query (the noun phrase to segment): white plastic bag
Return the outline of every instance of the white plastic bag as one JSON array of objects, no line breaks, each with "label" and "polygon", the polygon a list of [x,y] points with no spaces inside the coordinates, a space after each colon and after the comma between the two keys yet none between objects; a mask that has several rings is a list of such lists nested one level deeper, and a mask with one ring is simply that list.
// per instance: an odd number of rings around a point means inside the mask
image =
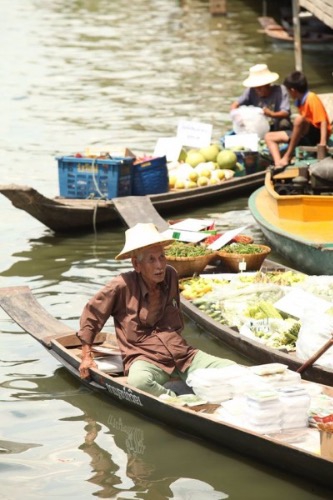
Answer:
[{"label": "white plastic bag", "polygon": [[269,122],[264,113],[262,108],[253,106],[241,106],[237,108],[230,111],[230,115],[233,123],[233,129],[236,134],[252,133],[256,133],[260,139],[263,139],[265,135],[270,129]]}]

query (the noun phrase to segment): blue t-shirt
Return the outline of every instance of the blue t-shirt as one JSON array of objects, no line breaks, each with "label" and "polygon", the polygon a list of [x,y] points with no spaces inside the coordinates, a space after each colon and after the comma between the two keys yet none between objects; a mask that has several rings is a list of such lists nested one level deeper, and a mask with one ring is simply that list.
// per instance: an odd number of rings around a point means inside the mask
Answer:
[{"label": "blue t-shirt", "polygon": [[[290,106],[289,95],[287,89],[284,85],[271,85],[271,94],[267,97],[263,97],[259,96],[254,88],[247,88],[241,96],[236,100],[240,106],[243,105],[249,106],[250,105],[262,108],[266,107],[270,109],[275,112],[280,111],[287,111],[289,116],[288,119],[290,122]],[[282,118],[269,118],[271,130],[280,130],[279,124]],[[291,123],[290,124],[290,128],[292,128]],[[286,128],[285,126],[282,128]]]}]

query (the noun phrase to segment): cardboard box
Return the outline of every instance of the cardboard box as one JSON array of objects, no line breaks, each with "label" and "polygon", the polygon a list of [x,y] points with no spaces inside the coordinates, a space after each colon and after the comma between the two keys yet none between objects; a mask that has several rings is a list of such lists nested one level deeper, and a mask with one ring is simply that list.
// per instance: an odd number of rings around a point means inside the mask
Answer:
[{"label": "cardboard box", "polygon": [[321,456],[326,459],[333,461],[333,433],[331,432],[320,430],[320,442]]},{"label": "cardboard box", "polygon": [[85,148],[84,155],[87,157],[98,157],[103,156],[108,154],[112,157],[135,157],[134,153],[130,149],[125,147],[103,146],[89,146]]}]

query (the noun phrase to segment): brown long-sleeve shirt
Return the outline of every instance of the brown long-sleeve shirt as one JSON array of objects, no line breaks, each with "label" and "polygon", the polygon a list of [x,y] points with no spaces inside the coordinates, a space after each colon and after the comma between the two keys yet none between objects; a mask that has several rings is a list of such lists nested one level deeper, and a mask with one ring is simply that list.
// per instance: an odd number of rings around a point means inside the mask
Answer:
[{"label": "brown long-sleeve shirt", "polygon": [[83,311],[80,320],[79,338],[89,344],[93,343],[95,337],[101,330],[109,317],[113,316],[115,329],[120,350],[121,350],[126,375],[132,362],[138,359],[149,361],[171,374],[175,368],[185,372],[198,350],[188,345],[181,335],[184,325],[183,319],[180,309],[180,302],[177,272],[171,267],[167,265],[165,279],[159,285],[161,289],[161,303],[158,315],[152,325],[149,320],[149,292],[140,274],[135,271],[124,273],[113,279],[88,302]]}]

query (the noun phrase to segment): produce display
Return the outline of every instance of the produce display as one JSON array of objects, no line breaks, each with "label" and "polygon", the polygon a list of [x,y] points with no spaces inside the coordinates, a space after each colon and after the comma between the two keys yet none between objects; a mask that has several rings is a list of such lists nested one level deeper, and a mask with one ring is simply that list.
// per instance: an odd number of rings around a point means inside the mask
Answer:
[{"label": "produce display", "polygon": [[217,144],[212,144],[209,146],[198,149],[191,149],[188,151],[183,150],[180,161],[174,162],[168,164],[169,178],[169,185],[170,189],[186,189],[216,184],[232,178],[236,174],[241,175],[245,173],[244,167],[237,161],[237,157],[235,153],[228,149],[221,149],[221,146]]},{"label": "produce display", "polygon": [[[238,274],[233,280],[209,277],[205,279],[204,275],[186,280],[181,284],[181,292],[184,297],[191,301],[202,311],[216,321],[230,327],[235,327],[245,336],[253,338],[272,348],[284,349],[288,351],[295,350],[297,336],[301,326],[301,320],[287,315],[277,309],[274,304],[286,294],[290,287],[303,285],[306,290],[306,283],[309,278],[301,272],[291,271],[278,271],[265,273],[261,272],[246,274]],[[322,289],[317,284],[316,289],[318,295],[324,293]],[[313,281],[310,280],[310,288],[314,289]]]}]

